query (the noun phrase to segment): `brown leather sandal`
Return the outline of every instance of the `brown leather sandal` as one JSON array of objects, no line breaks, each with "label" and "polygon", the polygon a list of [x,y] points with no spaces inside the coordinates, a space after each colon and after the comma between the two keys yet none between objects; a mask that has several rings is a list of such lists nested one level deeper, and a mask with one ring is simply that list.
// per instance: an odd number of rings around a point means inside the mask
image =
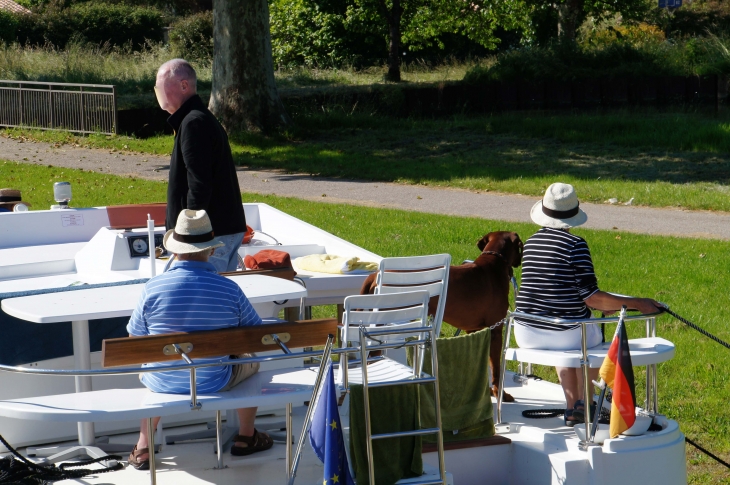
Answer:
[{"label": "brown leather sandal", "polygon": [[[149,470],[149,449],[147,448],[138,449],[136,444],[128,459],[128,463],[136,469],[139,470]],[[139,457],[146,454],[147,458],[143,460],[140,460]]]},{"label": "brown leather sandal", "polygon": [[231,454],[235,456],[246,456],[258,452],[270,449],[274,443],[272,438],[267,434],[262,432],[260,433],[255,428],[253,436],[248,437],[240,435],[236,435],[233,439],[234,443],[239,442],[246,443],[246,447],[235,446],[235,443],[231,448]]}]

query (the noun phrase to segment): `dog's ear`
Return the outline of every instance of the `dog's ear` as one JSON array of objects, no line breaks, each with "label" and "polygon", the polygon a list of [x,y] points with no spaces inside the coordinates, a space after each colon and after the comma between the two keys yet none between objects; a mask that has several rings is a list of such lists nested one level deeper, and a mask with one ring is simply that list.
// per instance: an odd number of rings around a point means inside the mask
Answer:
[{"label": "dog's ear", "polygon": [[522,259],[523,253],[524,245],[520,238],[518,234],[513,232],[511,238],[513,245],[515,249],[513,252],[513,256],[512,267],[517,267],[521,266]]},{"label": "dog's ear", "polygon": [[490,235],[493,233],[488,233],[478,240],[477,245],[478,249],[482,252],[487,245],[489,241]]}]

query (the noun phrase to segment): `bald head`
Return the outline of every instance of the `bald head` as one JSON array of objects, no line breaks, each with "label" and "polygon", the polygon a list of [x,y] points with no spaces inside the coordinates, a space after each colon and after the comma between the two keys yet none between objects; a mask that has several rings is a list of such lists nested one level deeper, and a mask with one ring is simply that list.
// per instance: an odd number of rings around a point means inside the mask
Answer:
[{"label": "bald head", "polygon": [[185,80],[189,82],[194,92],[196,91],[196,85],[197,81],[196,72],[189,62],[183,59],[173,59],[166,62],[158,69],[158,77],[162,75],[167,78],[181,81]]},{"label": "bald head", "polygon": [[174,59],[164,63],[158,70],[156,80],[155,89],[160,107],[171,114],[178,110],[183,103],[196,94],[197,84],[196,72],[192,66],[188,62],[183,59]]}]

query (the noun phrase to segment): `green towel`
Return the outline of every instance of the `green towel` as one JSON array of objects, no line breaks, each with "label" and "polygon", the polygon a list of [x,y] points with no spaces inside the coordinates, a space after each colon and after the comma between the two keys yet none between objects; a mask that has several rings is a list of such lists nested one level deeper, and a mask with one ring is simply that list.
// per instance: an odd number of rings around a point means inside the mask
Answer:
[{"label": "green towel", "polygon": [[[459,441],[489,437],[495,435],[490,385],[489,356],[491,335],[489,328],[477,332],[449,338],[439,338],[436,342],[438,354],[439,380],[443,436],[445,442]],[[433,390],[431,386],[421,386],[420,393],[421,423],[424,428],[435,427],[435,419],[433,399]],[[430,349],[424,357],[424,372],[431,373]],[[424,441],[435,442],[435,436],[424,436]],[[410,362],[413,348],[408,347]]]},{"label": "green towel", "polygon": [[[369,389],[372,434],[400,431],[407,431],[419,429],[418,417],[419,413],[418,392],[415,385],[407,385]],[[392,485],[400,479],[419,476],[424,472],[421,453],[421,437],[413,437],[377,440],[372,443],[376,478],[375,482],[379,485]],[[363,392],[362,385],[350,385],[350,454],[356,482],[360,485],[369,483],[369,473],[366,448]]]}]

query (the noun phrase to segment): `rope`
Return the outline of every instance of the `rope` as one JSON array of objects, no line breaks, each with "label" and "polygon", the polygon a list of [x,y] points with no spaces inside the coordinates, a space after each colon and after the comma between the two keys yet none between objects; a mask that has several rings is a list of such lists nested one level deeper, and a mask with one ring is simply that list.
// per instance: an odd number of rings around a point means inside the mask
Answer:
[{"label": "rope", "polygon": [[721,459],[709,451],[705,449],[685,436],[685,441],[712,458],[721,464],[730,469],[730,463],[727,462]]},{"label": "rope", "polygon": [[[567,409],[557,408],[539,408],[541,409],[525,410],[522,411],[522,416],[527,418],[536,419],[544,419],[556,417],[563,417]],[[610,414],[606,409],[602,409],[599,423],[606,424],[609,422]]]},{"label": "rope", "polygon": [[543,419],[564,416],[566,409],[552,408],[540,408],[542,409],[528,410],[522,410],[522,416],[527,418],[538,419]]},{"label": "rope", "polygon": [[86,468],[74,470],[70,469],[110,460],[121,460],[121,456],[109,455],[95,459],[85,460],[80,462],[56,465],[40,465],[32,462],[21,455],[0,435],[0,441],[10,452],[13,457],[0,459],[0,483],[10,485],[25,485],[34,484],[43,485],[51,482],[69,479],[78,479],[90,475],[110,472],[123,469],[123,465],[118,462],[115,466],[91,469]]},{"label": "rope", "polygon": [[675,313],[667,308],[663,310],[670,315],[677,319],[681,322],[705,336],[729,349],[730,349],[730,343],[724,341],[693,323]]}]

